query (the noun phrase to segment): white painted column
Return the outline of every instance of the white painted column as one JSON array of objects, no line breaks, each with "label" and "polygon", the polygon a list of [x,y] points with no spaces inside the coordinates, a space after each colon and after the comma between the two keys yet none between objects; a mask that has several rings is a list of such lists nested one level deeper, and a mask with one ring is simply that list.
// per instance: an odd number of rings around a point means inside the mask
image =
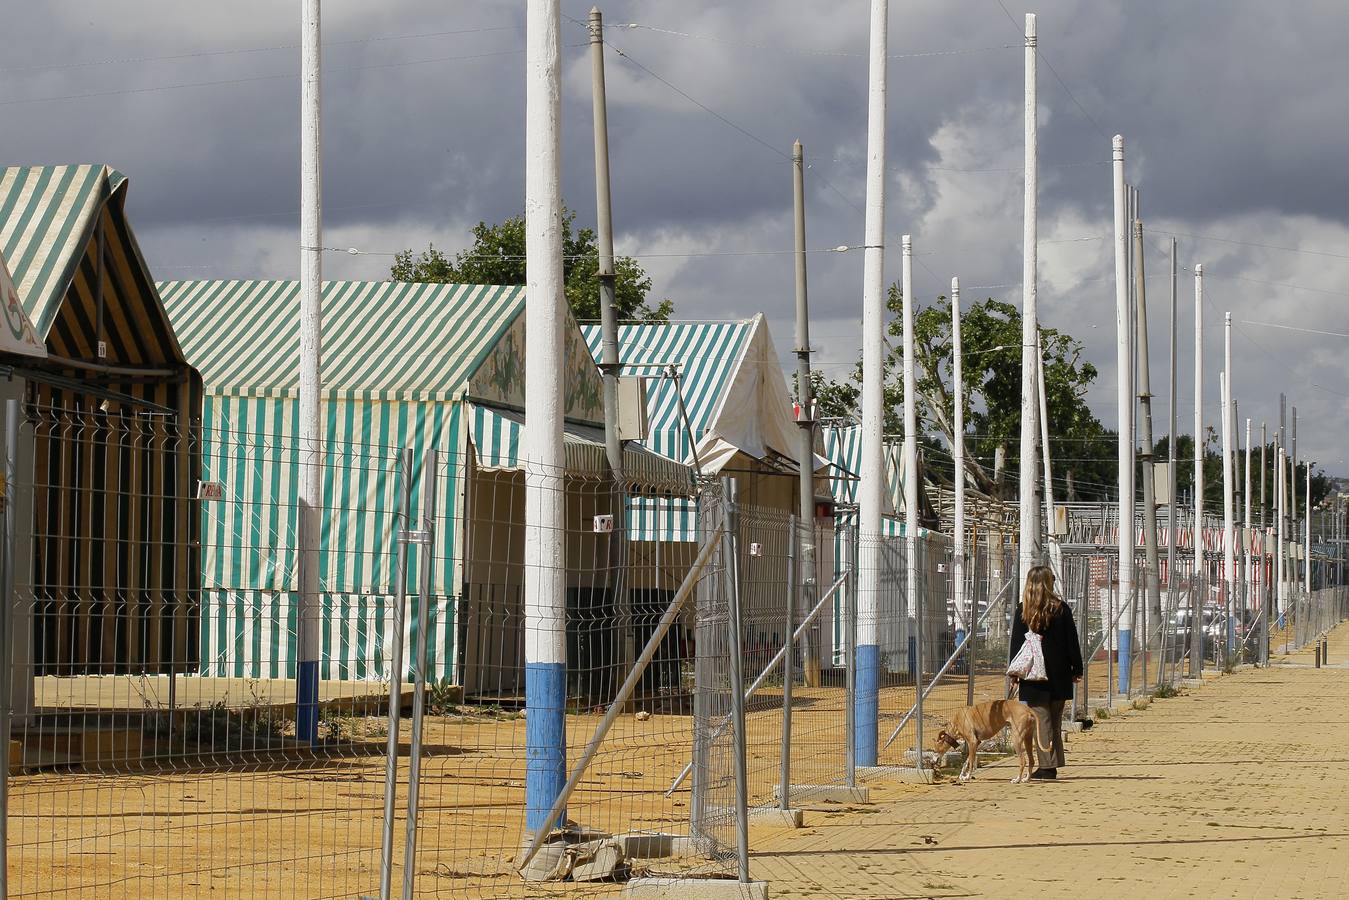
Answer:
[{"label": "white painted column", "polygon": [[1037,52],[1036,16],[1027,13],[1025,20],[1023,271],[1022,373],[1019,487],[1020,494],[1019,565],[1019,587],[1023,585],[1030,568],[1042,562],[1040,506],[1036,490],[1038,462],[1034,450],[1038,424],[1038,409],[1036,401],[1038,312],[1037,308],[1038,222]]},{"label": "white painted column", "polygon": [[1036,389],[1043,468],[1044,502],[1045,518],[1047,535],[1046,546],[1048,562],[1057,580],[1062,582],[1062,554],[1058,539],[1053,533],[1055,509],[1054,491],[1052,481],[1052,464],[1048,418],[1043,343],[1042,338],[1037,328],[1036,341],[1036,364],[1037,370]]},{"label": "white painted column", "polygon": [[317,741],[318,709],[318,666],[321,649],[320,549],[324,434],[320,409],[322,340],[321,313],[322,269],[321,185],[321,29],[319,0],[302,0],[300,287],[300,320],[299,437],[301,456],[298,491],[299,507],[299,590],[297,613],[296,730],[299,741],[312,744]]},{"label": "white painted column", "polygon": [[1255,561],[1251,550],[1252,536],[1251,468],[1252,452],[1251,444],[1252,430],[1252,423],[1249,417],[1245,421],[1245,445],[1244,488],[1243,492],[1244,502],[1243,528],[1241,541],[1244,565],[1243,566],[1245,587],[1242,608],[1253,611],[1255,607]]},{"label": "white painted column", "polygon": [[956,644],[961,644],[967,630],[975,620],[974,610],[967,609],[965,582],[966,535],[965,508],[965,461],[963,391],[963,356],[961,331],[960,290],[958,277],[952,277],[951,287],[953,378],[953,432],[955,439],[953,448],[954,468],[954,542],[953,565],[954,599],[957,622]]},{"label": "white painted column", "polygon": [[1203,518],[1205,484],[1203,466],[1203,367],[1204,363],[1203,332],[1203,264],[1194,266],[1194,318],[1195,326],[1194,349],[1194,449],[1194,575],[1197,587],[1206,593],[1204,561]]},{"label": "white painted column", "polygon": [[1223,493],[1224,500],[1223,513],[1223,567],[1224,595],[1223,609],[1228,613],[1228,625],[1226,631],[1226,639],[1229,652],[1232,648],[1234,633],[1230,616],[1233,609],[1233,599],[1235,588],[1234,553],[1234,490],[1232,470],[1232,428],[1230,396],[1230,375],[1225,371],[1220,374],[1220,391],[1222,399],[1221,438]]},{"label": "white painted column", "polygon": [[[907,614],[914,617],[915,629],[920,627],[917,559],[918,555],[917,535],[918,531],[919,487],[917,456],[917,436],[918,424],[916,410],[914,331],[913,261],[911,236],[906,234],[901,237],[902,253],[901,290],[902,294],[902,333],[903,416],[904,430],[902,447],[904,474],[903,492],[906,553],[906,570]],[[915,645],[921,651],[924,636],[915,630],[917,638]]]},{"label": "white painted column", "polygon": [[1285,519],[1287,507],[1287,471],[1287,453],[1281,445],[1277,453],[1277,470],[1275,474],[1276,538],[1276,562],[1277,580],[1276,584],[1277,610],[1279,617],[1278,627],[1283,628],[1287,605],[1287,556]]},{"label": "white painted column", "polygon": [[1303,532],[1304,542],[1304,589],[1309,596],[1312,588],[1311,573],[1311,495],[1311,464],[1309,460],[1308,471],[1304,479],[1305,493]]},{"label": "white painted column", "polygon": [[1121,606],[1118,629],[1119,691],[1127,697],[1131,670],[1131,640],[1133,627],[1134,529],[1134,445],[1133,440],[1134,396],[1131,382],[1133,321],[1129,290],[1128,264],[1129,254],[1128,214],[1124,170],[1124,139],[1118,134],[1113,139],[1115,277],[1116,297],[1117,362],[1118,491],[1119,495],[1118,563],[1119,581],[1118,599]]},{"label": "white painted column", "polygon": [[877,736],[879,656],[877,620],[880,586],[879,543],[882,532],[882,500],[885,474],[883,457],[884,331],[885,304],[884,265],[885,180],[888,0],[872,0],[870,10],[870,39],[867,156],[864,240],[863,322],[862,453],[859,489],[859,557],[856,664],[854,702],[854,764],[874,767],[877,759]]},{"label": "white painted column", "polygon": [[525,475],[524,583],[526,682],[526,830],[533,834],[556,824],[544,821],[565,784],[566,555],[563,432],[564,328],[567,318],[563,286],[562,205],[560,189],[560,0],[528,0],[526,26],[525,228],[526,232],[525,417],[521,446]]}]

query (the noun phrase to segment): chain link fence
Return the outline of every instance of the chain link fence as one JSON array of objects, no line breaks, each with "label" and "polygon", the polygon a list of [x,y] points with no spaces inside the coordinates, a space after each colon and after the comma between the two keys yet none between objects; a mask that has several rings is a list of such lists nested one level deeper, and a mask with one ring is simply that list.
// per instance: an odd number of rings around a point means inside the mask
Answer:
[{"label": "chain link fence", "polygon": [[[872,777],[941,764],[919,752],[960,707],[1003,696],[1013,607],[1019,600],[1016,548],[1007,532],[974,531],[960,559],[946,536],[924,532],[860,536],[852,512],[803,523],[769,490],[740,495],[735,478],[689,485],[642,472],[618,483],[594,465],[540,473],[454,449],[431,422],[412,448],[330,440],[320,457],[303,450],[284,417],[240,426],[221,415],[184,430],[169,416],[98,406],[10,406],[6,408],[3,579],[9,659],[0,691],[10,762],[5,775],[5,895],[43,897],[414,897],[618,896],[633,877],[747,878],[752,819],[779,815],[824,788],[852,788]],[[1290,592],[1279,608],[1268,555],[1255,558],[1233,588],[1220,581],[1220,560],[1178,560],[1151,591],[1140,554],[1132,597],[1120,599],[1117,555],[1096,545],[1051,544],[1048,555],[1078,624],[1087,672],[1072,711],[1076,719],[1230,662],[1263,660],[1267,644],[1308,645],[1349,613],[1344,587]],[[561,512],[556,567],[535,565],[523,523],[531,489]],[[298,487],[304,465],[321,467],[318,555],[304,557]],[[540,647],[562,658],[556,694],[538,692]],[[544,570],[560,578],[555,606],[531,605]],[[875,687],[859,684],[858,652],[874,640]],[[303,564],[320,570],[318,596],[301,593]],[[1123,680],[1122,621],[1136,635]],[[299,676],[307,659],[318,660],[312,689]],[[875,758],[860,766],[859,741],[871,739]]]}]

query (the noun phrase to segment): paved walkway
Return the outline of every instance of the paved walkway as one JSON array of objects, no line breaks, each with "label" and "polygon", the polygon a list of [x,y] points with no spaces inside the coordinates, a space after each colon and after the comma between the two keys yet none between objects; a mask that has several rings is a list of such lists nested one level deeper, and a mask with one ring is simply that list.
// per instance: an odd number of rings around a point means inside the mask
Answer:
[{"label": "paved walkway", "polygon": [[1272,657],[1272,667],[1216,677],[1178,696],[1097,724],[1091,732],[1069,736],[1068,767],[1059,783],[1008,784],[1015,763],[1001,762],[984,770],[973,785],[885,786],[873,795],[873,805],[809,812],[805,830],[761,836],[751,865],[756,878],[769,878],[771,897],[903,898],[918,897],[1169,897],[1300,898],[1349,896],[1349,625],[1331,635],[1330,667],[1316,670],[1309,652]]}]

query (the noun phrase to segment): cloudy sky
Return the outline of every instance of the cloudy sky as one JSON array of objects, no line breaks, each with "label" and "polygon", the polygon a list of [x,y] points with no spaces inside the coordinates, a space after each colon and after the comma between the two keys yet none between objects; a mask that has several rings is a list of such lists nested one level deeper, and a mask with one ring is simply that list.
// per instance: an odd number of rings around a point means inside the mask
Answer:
[{"label": "cloudy sky", "polygon": [[[1349,136],[1342,40],[1349,31],[1349,8],[1330,0],[1112,0],[1042,0],[1030,11],[1014,0],[896,0],[891,3],[887,281],[899,278],[899,234],[912,233],[918,261],[914,289],[926,302],[961,275],[965,298],[1021,296],[1022,14],[1038,12],[1041,49],[1040,319],[1080,338],[1102,374],[1090,402],[1107,425],[1115,422],[1109,136],[1122,132],[1149,232],[1148,286],[1159,435],[1166,420],[1168,280],[1163,245],[1176,235],[1181,269],[1178,403],[1183,431],[1192,417],[1193,264],[1206,265],[1206,420],[1217,422],[1223,311],[1233,311],[1235,388],[1241,416],[1276,423],[1280,390],[1300,409],[1299,451],[1349,475],[1349,339],[1269,326],[1349,332]],[[682,318],[768,315],[784,361],[791,346],[792,286],[790,146],[800,138],[807,151],[810,248],[862,243],[868,4],[863,0],[683,0],[615,2],[607,5],[608,77],[618,252],[637,256]],[[0,0],[0,110],[5,164],[106,162],[130,175],[130,210],[149,263],[159,278],[297,278],[299,4],[293,0],[235,0],[229,4],[156,0]],[[520,0],[325,0],[324,158],[325,244],[362,250],[326,256],[328,278],[385,278],[393,251],[409,246],[462,249],[471,225],[523,209],[523,9]],[[813,340],[830,375],[846,374],[860,348],[862,254],[820,252],[810,257]],[[564,21],[564,195],[583,220],[593,221],[590,85],[583,27]],[[591,3],[563,0],[564,15],[583,21]]]}]

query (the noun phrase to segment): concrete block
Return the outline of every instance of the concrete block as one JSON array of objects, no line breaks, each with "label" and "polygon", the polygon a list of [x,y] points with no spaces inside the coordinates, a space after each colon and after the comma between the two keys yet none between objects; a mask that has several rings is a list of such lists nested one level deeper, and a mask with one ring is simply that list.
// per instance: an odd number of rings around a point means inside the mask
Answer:
[{"label": "concrete block", "polygon": [[752,808],[748,809],[748,819],[751,825],[775,825],[792,828],[801,828],[804,820],[803,810],[796,808],[783,809],[775,806]]},{"label": "concrete block", "polygon": [[[799,804],[826,802],[845,803],[866,803],[870,801],[868,788],[862,787],[849,787],[842,785],[820,785],[802,784],[789,786],[789,805],[795,807]],[[774,793],[775,799],[780,799],[780,789],[775,786]]]},{"label": "concrete block", "polygon": [[935,782],[935,773],[930,769],[920,770],[916,768],[893,766],[878,766],[874,767],[857,767],[857,777],[911,783],[931,784]]},{"label": "concrete block", "polygon": [[621,848],[627,859],[653,859],[701,855],[693,839],[688,836],[649,832],[630,832],[614,835],[612,839]]},{"label": "concrete block", "polygon": [[745,883],[727,879],[661,878],[637,878],[627,882],[620,896],[632,900],[663,900],[667,898],[674,900],[768,900],[767,883],[761,881]]}]

